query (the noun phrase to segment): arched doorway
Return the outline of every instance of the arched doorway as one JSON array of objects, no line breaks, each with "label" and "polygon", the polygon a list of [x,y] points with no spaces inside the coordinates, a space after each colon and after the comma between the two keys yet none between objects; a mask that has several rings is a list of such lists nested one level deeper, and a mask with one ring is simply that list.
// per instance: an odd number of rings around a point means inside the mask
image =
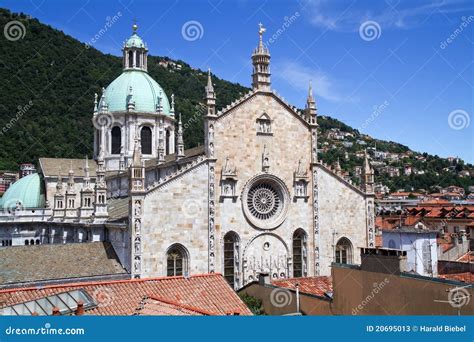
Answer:
[{"label": "arched doorway", "polygon": [[344,237],[337,242],[335,250],[335,262],[338,263],[344,264],[348,264],[352,263],[353,257],[353,251],[352,244],[349,239],[348,239]]}]

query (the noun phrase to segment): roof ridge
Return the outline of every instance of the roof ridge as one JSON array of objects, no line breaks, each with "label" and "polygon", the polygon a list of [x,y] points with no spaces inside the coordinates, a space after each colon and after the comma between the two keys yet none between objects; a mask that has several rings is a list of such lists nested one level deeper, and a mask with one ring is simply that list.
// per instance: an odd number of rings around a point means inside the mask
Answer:
[{"label": "roof ridge", "polygon": [[59,288],[66,287],[79,287],[84,286],[105,285],[125,283],[138,283],[152,281],[160,281],[181,279],[198,278],[209,277],[222,276],[221,273],[203,273],[201,274],[191,275],[187,277],[181,276],[168,276],[156,277],[133,279],[124,279],[104,281],[81,282],[73,283],[68,283],[58,284],[43,286],[37,286],[18,288],[0,289],[0,294],[5,293],[25,291],[38,290]]},{"label": "roof ridge", "polygon": [[148,298],[151,299],[163,302],[164,303],[177,306],[183,308],[187,310],[194,311],[200,313],[204,315],[214,316],[221,315],[218,313],[212,312],[198,307],[186,304],[180,303],[179,302],[168,299],[154,295],[148,295]]}]

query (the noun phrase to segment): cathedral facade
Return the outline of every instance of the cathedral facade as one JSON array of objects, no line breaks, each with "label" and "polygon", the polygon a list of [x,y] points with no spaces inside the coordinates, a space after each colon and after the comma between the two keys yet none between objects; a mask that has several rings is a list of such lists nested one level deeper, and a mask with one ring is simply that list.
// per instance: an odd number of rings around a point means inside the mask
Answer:
[{"label": "cathedral facade", "polygon": [[[333,170],[318,160],[318,130],[316,105],[310,84],[305,111],[300,112],[271,89],[270,54],[262,39],[264,29],[260,27],[258,44],[252,55],[252,90],[225,108],[217,111],[216,100],[220,89],[214,89],[210,71],[203,95],[207,111],[204,115],[204,146],[184,150],[183,125],[180,115],[175,114],[173,94],[170,101],[161,86],[147,74],[147,47],[134,28],[133,34],[123,46],[123,73],[95,98],[93,118],[94,128],[94,170],[90,172],[89,162],[85,161],[79,180],[70,170],[64,187],[61,174],[54,176],[54,160],[48,159],[48,171],[42,167],[46,201],[41,222],[46,235],[40,243],[58,243],[47,236],[53,230],[70,229],[74,237],[72,242],[87,242],[95,239],[110,241],[124,268],[135,278],[221,272],[235,289],[258,279],[260,273],[269,273],[273,279],[330,274],[331,263],[360,263],[360,248],[375,247],[374,213],[373,171],[366,157],[364,166],[362,187],[358,187],[343,177],[339,170]],[[94,231],[80,241],[76,238],[79,230]],[[9,223],[23,229],[20,214]]]}]

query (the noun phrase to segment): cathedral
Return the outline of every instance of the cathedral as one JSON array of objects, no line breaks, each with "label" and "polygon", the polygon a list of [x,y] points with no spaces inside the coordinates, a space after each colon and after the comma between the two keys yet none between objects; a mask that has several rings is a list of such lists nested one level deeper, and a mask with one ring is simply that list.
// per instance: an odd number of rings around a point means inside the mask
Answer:
[{"label": "cathedral", "polygon": [[252,54],[252,90],[226,107],[218,110],[215,103],[220,89],[214,89],[210,71],[204,93],[204,145],[184,150],[182,119],[175,111],[174,94],[169,96],[147,72],[147,47],[134,26],[132,35],[123,45],[123,72],[99,95],[95,96],[92,117],[94,128],[94,155],[92,160],[47,158],[39,158],[39,172],[27,176],[14,183],[1,199],[0,234],[1,248],[14,248],[19,245],[85,243],[105,240],[112,246],[121,264],[131,278],[219,273],[236,289],[258,279],[260,273],[268,273],[272,279],[330,274],[331,263],[360,263],[360,248],[375,247],[373,171],[366,156],[362,174],[362,184],[358,187],[343,177],[340,170],[331,168],[318,160],[318,137],[317,108],[310,84],[305,109],[300,112],[271,88],[270,52],[263,42],[264,29],[260,24],[258,44]]}]

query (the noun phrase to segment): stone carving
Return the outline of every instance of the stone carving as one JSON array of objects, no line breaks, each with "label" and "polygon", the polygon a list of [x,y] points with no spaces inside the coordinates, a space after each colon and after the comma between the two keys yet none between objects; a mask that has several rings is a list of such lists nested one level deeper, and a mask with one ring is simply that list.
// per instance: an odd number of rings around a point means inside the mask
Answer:
[{"label": "stone carving", "polygon": [[302,166],[302,162],[300,158],[298,165],[295,171],[294,172],[294,196],[295,200],[299,198],[303,198],[307,200],[308,199],[307,188],[309,181],[309,177],[308,177],[306,169]]},{"label": "stone carving", "polygon": [[141,202],[140,200],[136,200],[135,202],[135,206],[134,211],[135,216],[140,216],[141,214]]},{"label": "stone carving", "polygon": [[225,163],[221,171],[221,198],[231,198],[236,199],[236,190],[237,174],[236,167],[231,164],[228,157],[226,157]]},{"label": "stone carving", "polygon": [[267,149],[266,145],[264,145],[264,149],[262,155],[262,171],[267,172],[269,171],[270,165],[270,157],[269,152]]},{"label": "stone carving", "polygon": [[214,197],[215,179],[215,167],[213,162],[209,162],[209,203],[208,201],[209,208],[209,218],[208,216],[209,224],[208,228],[209,230],[209,249],[208,253],[209,263],[209,272],[214,274],[215,270],[215,201]]},{"label": "stone carving", "polygon": [[313,174],[313,200],[314,230],[315,252],[315,268],[314,275],[320,275],[320,265],[319,242],[319,215],[318,192],[318,177],[317,168],[313,166],[312,176]]}]

